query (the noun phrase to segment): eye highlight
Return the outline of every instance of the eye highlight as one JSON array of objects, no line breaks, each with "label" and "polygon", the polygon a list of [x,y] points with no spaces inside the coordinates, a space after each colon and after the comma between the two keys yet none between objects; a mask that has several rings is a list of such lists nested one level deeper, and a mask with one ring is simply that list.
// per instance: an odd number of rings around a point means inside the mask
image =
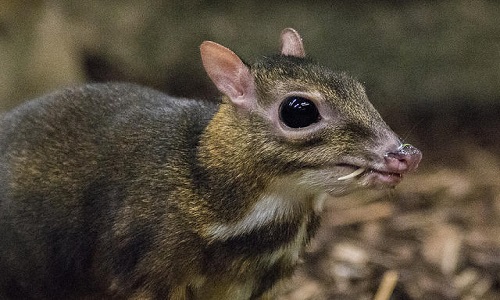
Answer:
[{"label": "eye highlight", "polygon": [[313,101],[302,97],[296,96],[292,96],[285,99],[282,103],[280,107],[280,118],[283,123],[287,126],[291,128],[301,128],[309,126],[314,123],[318,122],[321,118],[321,117],[317,108]]}]

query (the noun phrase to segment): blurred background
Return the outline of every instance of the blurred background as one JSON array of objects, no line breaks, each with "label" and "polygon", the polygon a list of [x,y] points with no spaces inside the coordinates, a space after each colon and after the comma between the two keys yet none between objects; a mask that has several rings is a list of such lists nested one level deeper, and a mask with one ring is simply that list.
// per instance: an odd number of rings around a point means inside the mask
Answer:
[{"label": "blurred background", "polygon": [[[420,268],[442,277],[421,281],[427,287],[442,281],[428,296],[438,293],[440,299],[465,296],[470,290],[459,290],[451,279],[472,268],[479,274],[486,274],[487,290],[480,296],[491,295],[495,299],[500,286],[500,182],[500,2],[496,1],[270,1],[266,0],[208,1],[191,0],[175,1],[150,0],[146,1],[50,0],[44,1],[0,0],[0,112],[8,110],[29,99],[61,87],[89,82],[106,81],[130,81],[153,87],[178,96],[216,99],[218,95],[202,68],[198,47],[203,40],[213,40],[230,48],[246,61],[278,51],[280,31],[286,27],[293,27],[302,34],[307,54],[319,62],[339,71],[346,71],[365,84],[369,97],[391,127],[407,141],[422,149],[424,156],[420,173],[409,179],[408,188],[392,194],[392,198],[407,206],[401,207],[391,202],[389,215],[380,216],[381,239],[387,243],[386,233],[395,231],[408,237],[408,232],[389,222],[404,212],[421,215],[424,208],[438,214],[435,221],[439,229],[425,227],[428,222],[417,223],[426,228],[415,226],[417,245],[406,259],[413,261],[428,250],[444,246],[431,244],[444,239],[434,237],[428,246],[423,236],[432,231],[449,233],[446,226],[452,226],[452,239],[460,242],[455,254],[459,256],[450,274],[442,270],[441,262],[426,261]],[[312,290],[320,290],[332,282],[331,292],[311,293],[319,297],[333,298],[340,289],[336,275],[324,282],[314,277],[326,276],[324,272],[316,273],[310,270],[302,273],[314,283]],[[345,232],[355,224],[357,229],[368,230],[378,223],[361,218],[357,221],[331,225],[328,230]],[[416,272],[402,279],[404,296],[420,298],[417,287],[412,292],[411,283],[418,282]],[[488,245],[487,258],[472,260],[470,249],[483,249],[484,243]],[[329,244],[332,238],[324,237],[325,242],[311,253],[322,253],[339,243]],[[485,226],[493,232],[477,244],[477,230]],[[379,268],[369,273],[374,282],[379,282],[381,271],[390,268],[379,263]],[[357,230],[347,240],[357,239],[366,244]],[[472,243],[466,238],[472,229],[474,233]],[[449,253],[435,255],[450,257]]]},{"label": "blurred background", "polygon": [[259,55],[277,52],[279,44],[279,32],[286,27],[293,27],[302,34],[308,56],[334,69],[347,71],[365,84],[371,100],[393,128],[418,146],[439,152],[438,161],[447,160],[449,149],[457,146],[454,141],[466,138],[485,147],[498,146],[500,139],[500,3],[493,1],[310,1],[201,1],[197,0],[169,1],[150,0],[146,1],[52,0],[42,1],[0,0],[0,111],[9,109],[23,101],[63,86],[95,81],[131,81],[154,87],[175,95],[203,98],[214,98],[218,95],[202,70],[198,47],[203,40],[212,40],[227,46],[249,62]]}]

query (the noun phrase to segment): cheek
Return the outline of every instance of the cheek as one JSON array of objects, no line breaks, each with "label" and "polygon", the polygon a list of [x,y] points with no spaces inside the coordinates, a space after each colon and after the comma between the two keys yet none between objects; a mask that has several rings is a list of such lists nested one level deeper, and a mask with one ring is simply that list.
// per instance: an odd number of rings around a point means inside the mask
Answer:
[{"label": "cheek", "polygon": [[359,185],[354,181],[339,181],[338,178],[344,174],[345,170],[341,167],[335,167],[334,166],[319,170],[311,170],[307,171],[302,174],[300,182],[311,189],[312,189],[318,193],[326,193],[332,196],[338,196],[343,195],[359,188]]},{"label": "cheek", "polygon": [[343,157],[352,157],[359,156],[363,157],[370,145],[370,140],[360,138],[348,132],[346,133],[340,132],[333,135],[328,138],[328,143],[327,147],[328,151],[326,153],[331,159],[335,157],[339,159]]},{"label": "cheek", "polygon": [[341,152],[345,155],[360,155],[364,156],[367,152],[371,152],[376,145],[378,140],[376,132],[368,127],[361,124],[355,123],[350,123],[339,126],[332,131],[331,139],[339,148],[343,148]]},{"label": "cheek", "polygon": [[344,125],[339,129],[346,135],[349,136],[354,139],[359,140],[369,139],[374,136],[375,136],[374,132],[366,126],[363,125],[359,123],[348,123]]}]

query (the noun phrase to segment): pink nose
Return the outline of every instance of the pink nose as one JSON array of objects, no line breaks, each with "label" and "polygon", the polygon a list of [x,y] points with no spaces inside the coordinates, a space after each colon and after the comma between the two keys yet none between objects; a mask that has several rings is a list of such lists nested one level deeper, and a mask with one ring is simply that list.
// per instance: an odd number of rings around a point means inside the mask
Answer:
[{"label": "pink nose", "polygon": [[418,166],[419,162],[421,161],[422,155],[421,151],[409,144],[402,144],[396,152],[388,152],[385,156],[386,166],[391,172],[400,173],[404,173],[409,172],[415,170]]}]

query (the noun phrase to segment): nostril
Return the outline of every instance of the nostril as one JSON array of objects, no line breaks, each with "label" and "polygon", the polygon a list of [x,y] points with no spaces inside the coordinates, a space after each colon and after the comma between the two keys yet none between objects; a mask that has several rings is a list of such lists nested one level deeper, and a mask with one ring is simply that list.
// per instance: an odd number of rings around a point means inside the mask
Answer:
[{"label": "nostril", "polygon": [[398,152],[390,152],[385,155],[385,157],[388,159],[395,159],[401,161],[406,161],[406,155],[402,153]]},{"label": "nostril", "polygon": [[412,170],[416,169],[422,157],[421,151],[409,144],[403,144],[394,152],[390,152],[386,153],[385,158],[388,167],[397,171],[402,172],[412,171]]},{"label": "nostril", "polygon": [[385,155],[385,159],[387,166],[388,169],[392,172],[398,172],[396,173],[408,171],[409,165],[409,164],[405,156],[399,153],[395,152],[390,152]]}]

